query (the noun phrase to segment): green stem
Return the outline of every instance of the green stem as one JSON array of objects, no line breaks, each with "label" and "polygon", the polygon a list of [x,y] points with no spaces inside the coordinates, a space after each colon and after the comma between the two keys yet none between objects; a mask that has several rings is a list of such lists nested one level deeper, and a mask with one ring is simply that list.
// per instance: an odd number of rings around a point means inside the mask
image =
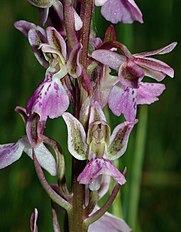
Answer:
[{"label": "green stem", "polygon": [[132,171],[130,181],[130,186],[129,193],[130,191],[129,201],[128,208],[129,206],[128,218],[128,222],[132,227],[135,232],[136,226],[137,216],[139,199],[140,195],[140,188],[141,184],[142,170],[144,158],[144,154],[146,137],[147,117],[147,106],[143,106],[140,108],[139,121],[137,131],[136,141],[135,152],[134,156],[132,158],[132,162],[133,166],[132,167]]}]

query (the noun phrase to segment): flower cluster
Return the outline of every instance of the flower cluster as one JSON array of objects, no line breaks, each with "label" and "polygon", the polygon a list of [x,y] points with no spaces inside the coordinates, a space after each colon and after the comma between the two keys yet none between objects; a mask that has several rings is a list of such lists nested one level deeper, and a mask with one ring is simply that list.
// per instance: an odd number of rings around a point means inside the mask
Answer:
[{"label": "flower cluster", "polygon": [[[132,54],[126,46],[116,40],[116,34],[113,26],[108,27],[103,40],[94,36],[91,26],[92,14],[96,6],[101,6],[101,13],[106,19],[114,24],[119,22],[130,23],[136,20],[143,24],[142,14],[134,0],[99,0],[91,1],[75,1],[73,6],[71,1],[47,0],[27,0],[33,5],[39,8],[41,15],[41,26],[23,20],[15,22],[15,27],[25,35],[37,60],[45,69],[45,76],[28,100],[25,108],[17,107],[16,111],[21,115],[25,124],[26,134],[15,143],[0,145],[0,169],[13,163],[21,157],[23,151],[34,160],[34,164],[41,183],[52,200],[68,211],[70,231],[77,217],[73,218],[74,212],[78,209],[74,203],[79,197],[74,190],[76,186],[86,186],[80,191],[83,191],[82,208],[79,213],[84,212],[77,220],[82,220],[82,226],[79,231],[86,231],[81,228],[87,228],[89,232],[94,231],[102,232],[109,227],[109,231],[131,231],[123,220],[115,217],[107,213],[103,216],[106,211],[104,207],[97,209],[98,200],[108,191],[110,176],[116,183],[113,193],[117,186],[126,184],[125,170],[122,174],[114,165],[112,161],[119,158],[126,152],[129,136],[134,126],[137,122],[137,104],[150,104],[156,101],[165,89],[164,84],[142,82],[145,76],[151,77],[160,83],[166,76],[174,77],[174,70],[165,63],[149,56],[170,53],[177,44],[173,43],[155,51]],[[64,155],[59,144],[45,135],[45,129],[47,120],[61,117],[64,119],[68,132],[68,149],[73,158],[73,162],[79,164],[76,173],[71,174],[77,178],[72,184],[72,191],[68,191],[65,178],[65,165]],[[112,132],[103,110],[108,106],[115,116],[124,115],[125,121],[116,126]],[[45,178],[41,166],[58,179],[58,186],[50,186]],[[36,209],[31,219],[31,230],[36,232],[36,224],[38,213]],[[55,159],[46,145],[47,143],[56,153]],[[110,205],[113,199],[114,192],[110,197]],[[55,231],[59,231],[54,222]],[[72,106],[72,112],[67,111]],[[113,69],[115,75],[110,74]],[[80,226],[80,222],[75,225]]]}]

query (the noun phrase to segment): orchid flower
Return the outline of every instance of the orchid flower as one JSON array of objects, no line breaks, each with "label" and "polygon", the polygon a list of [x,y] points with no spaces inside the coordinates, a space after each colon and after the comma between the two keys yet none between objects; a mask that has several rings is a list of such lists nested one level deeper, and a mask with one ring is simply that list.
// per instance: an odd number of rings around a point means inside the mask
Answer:
[{"label": "orchid flower", "polygon": [[[36,117],[32,122],[32,119],[28,117],[26,110],[21,107],[17,107],[16,110],[22,117],[26,124],[26,126],[27,136],[25,136],[19,139],[16,143],[12,143],[1,145],[0,146],[0,169],[4,168],[10,165],[19,159],[23,153],[24,151],[32,160],[32,150],[34,150],[34,152],[40,165],[52,175],[55,176],[57,172],[56,167],[56,163],[54,158],[52,155],[42,142],[41,135],[44,129],[42,125]],[[36,135],[39,135],[38,136],[37,140],[32,133],[32,130],[36,130]],[[32,124],[35,124],[37,128],[32,127],[35,126]]]},{"label": "orchid flower", "polygon": [[[29,2],[33,5],[37,7],[41,10],[41,22],[43,26],[47,21],[48,17],[50,14],[50,8],[52,8],[54,12],[55,12],[58,17],[60,22],[58,23],[63,24],[64,24],[63,8],[63,4],[60,1],[56,0],[26,0]],[[83,24],[81,19],[80,17],[75,10],[76,9],[73,9],[74,13],[75,25],[75,30],[77,31],[81,29]]]},{"label": "orchid flower", "polygon": [[55,118],[60,117],[62,113],[66,111],[69,105],[69,97],[65,87],[62,81],[68,73],[75,78],[81,75],[82,69],[79,60],[81,45],[77,44],[71,52],[68,59],[67,57],[66,44],[64,39],[56,29],[52,27],[48,27],[45,32],[41,27],[37,27],[33,24],[24,21],[20,21],[15,24],[16,28],[23,32],[27,36],[31,46],[32,46],[35,55],[40,64],[46,68],[47,68],[45,76],[45,79],[41,82],[28,101],[26,107],[27,113],[30,114],[37,113],[40,117],[40,121],[46,121],[48,116],[50,118]]},{"label": "orchid flower", "polygon": [[117,22],[129,23],[129,24],[133,22],[135,20],[141,22],[139,23],[143,23],[142,14],[140,10],[136,4],[134,0],[95,0],[95,5],[99,6],[103,6],[101,8],[101,13],[104,17],[107,20],[114,24],[119,23]]},{"label": "orchid flower", "polygon": [[113,131],[110,137],[110,129],[106,122],[106,119],[102,110],[97,101],[92,106],[90,111],[89,122],[89,127],[87,137],[84,129],[82,125],[74,116],[67,112],[62,115],[66,123],[68,131],[68,148],[70,153],[76,158],[80,160],[84,160],[88,159],[89,161],[83,171],[78,178],[79,183],[89,185],[90,190],[97,190],[100,188],[101,176],[104,175],[112,176],[116,182],[122,185],[126,182],[124,175],[112,164],[111,160],[117,159],[123,155],[126,150],[127,145],[128,141],[129,135],[133,127],[136,122],[125,122],[118,125]]},{"label": "orchid flower", "polygon": [[97,50],[92,53],[92,57],[96,60],[118,71],[118,78],[120,83],[116,84],[111,91],[109,97],[109,106],[113,113],[118,116],[123,113],[127,121],[134,121],[136,116],[137,104],[150,104],[157,100],[158,100],[158,96],[162,93],[165,88],[164,84],[149,83],[145,83],[141,82],[144,76],[148,76],[159,81],[163,80],[166,75],[173,77],[174,75],[174,70],[169,66],[163,62],[153,58],[149,58],[149,56],[160,54],[165,54],[171,52],[175,47],[177,43],[173,43],[165,47],[151,52],[147,52],[135,54],[132,55],[125,46],[122,46],[122,51],[124,52],[125,56],[116,53],[110,50],[102,49]]}]

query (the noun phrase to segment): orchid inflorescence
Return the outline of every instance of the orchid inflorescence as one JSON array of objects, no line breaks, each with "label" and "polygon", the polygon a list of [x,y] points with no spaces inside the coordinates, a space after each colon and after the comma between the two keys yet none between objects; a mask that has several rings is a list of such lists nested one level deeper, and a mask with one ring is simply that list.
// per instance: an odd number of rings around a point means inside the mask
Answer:
[{"label": "orchid inflorescence", "polygon": [[[63,230],[59,224],[55,208],[55,204],[66,210],[68,217],[68,227],[70,232],[96,231],[101,232],[105,230],[126,232],[131,230],[125,222],[107,212],[108,208],[113,202],[121,186],[126,183],[126,169],[121,172],[114,166],[113,161],[120,158],[126,151],[129,137],[134,125],[138,122],[137,116],[137,105],[150,104],[156,101],[165,89],[164,84],[143,81],[145,75],[159,82],[167,76],[174,77],[174,70],[165,63],[149,56],[169,53],[176,47],[175,42],[155,51],[132,54],[125,45],[117,41],[114,26],[110,25],[107,29],[103,40],[96,36],[92,24],[93,13],[96,7],[101,7],[101,15],[113,24],[120,22],[129,23],[136,21],[143,23],[142,14],[134,0],[89,0],[83,1],[77,0],[73,1],[67,0],[62,1],[56,0],[27,0],[33,5],[38,8],[41,14],[41,26],[23,20],[15,22],[15,27],[25,35],[39,63],[46,69],[44,78],[27,101],[25,108],[18,106],[16,110],[22,118],[25,124],[26,135],[22,137],[15,143],[0,145],[0,168],[4,168],[18,160],[24,152],[33,159],[35,168],[39,179],[43,187],[52,201],[53,229],[58,232]],[[68,133],[67,143],[69,152],[72,156],[72,187],[69,191],[64,173],[70,171],[65,161],[63,152],[60,144],[45,134],[46,122],[50,119],[60,118],[64,119]],[[125,121],[115,127],[112,133],[104,111],[107,106],[115,116],[124,115]],[[107,201],[102,207],[98,207],[99,200],[108,192],[110,184],[110,176],[115,181],[115,185]],[[37,223],[38,213],[36,208],[30,220],[31,231],[38,231]],[[58,185],[52,185],[47,182],[42,168],[57,178]],[[53,149],[55,153],[54,157],[48,147]],[[71,107],[72,111],[67,112]]]}]

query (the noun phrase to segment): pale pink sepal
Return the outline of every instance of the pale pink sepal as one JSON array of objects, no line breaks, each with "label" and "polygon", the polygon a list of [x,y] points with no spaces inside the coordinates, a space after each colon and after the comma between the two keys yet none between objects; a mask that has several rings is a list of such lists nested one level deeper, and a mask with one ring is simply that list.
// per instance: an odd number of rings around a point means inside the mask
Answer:
[{"label": "pale pink sepal", "polygon": [[[42,142],[38,147],[33,148],[37,159],[41,167],[42,167],[47,171],[53,176],[56,176],[57,172],[56,162],[53,156],[50,152],[45,146]],[[25,143],[24,152],[32,159],[33,159],[32,154],[32,148],[27,139],[25,137],[24,139],[24,145]]]},{"label": "pale pink sepal", "polygon": [[136,103],[137,89],[133,89],[128,87],[125,88],[121,86],[114,86],[110,93],[108,103],[109,103],[109,107],[114,114],[118,116],[122,115],[123,113],[127,121],[134,122],[134,121],[136,117],[137,106]]},{"label": "pale pink sepal", "polygon": [[101,12],[105,19],[113,23],[114,24],[119,23],[117,22],[129,23],[129,24],[136,20],[136,21],[140,21],[138,22],[143,23],[142,14],[140,10],[134,1],[135,0],[109,0],[105,2],[105,3],[101,8]]},{"label": "pale pink sepal", "polygon": [[133,231],[131,229],[124,220],[113,215],[107,212],[102,216],[102,217],[89,226],[88,231],[89,232],[106,232],[104,231],[111,232],[129,232]]},{"label": "pale pink sepal", "polygon": [[156,83],[145,83],[141,82],[137,91],[137,104],[150,104],[160,99],[157,98],[162,94],[162,93],[165,89],[165,85],[164,84]]},{"label": "pale pink sepal", "polygon": [[12,143],[1,145],[0,146],[0,169],[4,168],[10,165],[16,161],[20,158],[23,152],[25,146],[20,139],[17,143]]}]

